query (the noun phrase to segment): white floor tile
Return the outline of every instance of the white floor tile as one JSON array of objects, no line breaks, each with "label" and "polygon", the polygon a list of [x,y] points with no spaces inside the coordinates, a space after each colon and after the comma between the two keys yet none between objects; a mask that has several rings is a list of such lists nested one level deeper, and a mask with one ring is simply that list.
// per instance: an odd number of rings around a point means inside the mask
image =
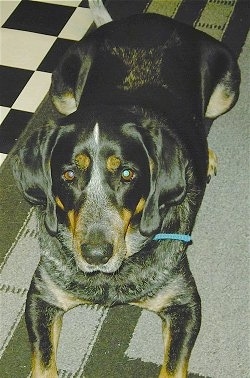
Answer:
[{"label": "white floor tile", "polygon": [[81,2],[81,0],[80,1],[74,0],[67,0],[69,1],[65,0],[31,0],[34,1],[46,3],[49,3],[59,5],[68,6],[77,7]]},{"label": "white floor tile", "polygon": [[10,110],[10,108],[2,106],[0,106],[0,122],[1,124],[9,112]]},{"label": "white floor tile", "polygon": [[59,35],[60,38],[62,38],[79,41],[85,34],[93,22],[93,18],[89,9],[83,8],[76,8],[75,12],[73,14]]},{"label": "white floor tile", "polygon": [[6,154],[0,153],[0,167],[1,165],[7,156]]},{"label": "white floor tile", "polygon": [[6,21],[9,17],[20,2],[20,0],[19,1],[11,0],[13,1],[9,1],[3,0],[5,1],[0,1],[0,25],[2,26]]},{"label": "white floor tile", "polygon": [[48,91],[51,83],[51,74],[43,72],[36,71],[32,76],[23,90],[15,102],[12,107],[13,109],[31,112],[35,112],[35,111],[40,104],[43,99]]},{"label": "white floor tile", "polygon": [[3,28],[1,30],[1,43],[2,49],[0,59],[1,64],[12,67],[16,67],[25,69],[36,70],[39,65],[53,44],[56,39],[56,37],[23,31]]}]

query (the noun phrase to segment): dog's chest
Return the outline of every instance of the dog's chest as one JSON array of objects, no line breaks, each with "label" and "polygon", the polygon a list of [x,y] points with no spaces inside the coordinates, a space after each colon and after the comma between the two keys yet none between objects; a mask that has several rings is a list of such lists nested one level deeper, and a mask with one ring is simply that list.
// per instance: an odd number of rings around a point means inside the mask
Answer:
[{"label": "dog's chest", "polygon": [[39,271],[39,275],[43,280],[43,285],[46,296],[52,297],[58,302],[58,306],[68,309],[80,304],[97,304],[107,306],[111,306],[117,304],[125,304],[138,301],[153,295],[163,287],[168,286],[168,281],[171,277],[171,271],[166,268],[165,271],[159,269],[158,264],[148,264],[147,268],[142,269],[143,261],[142,264],[135,263],[126,265],[114,274],[97,273],[88,274],[75,270],[64,270],[64,272],[55,272],[55,267],[40,265]]}]

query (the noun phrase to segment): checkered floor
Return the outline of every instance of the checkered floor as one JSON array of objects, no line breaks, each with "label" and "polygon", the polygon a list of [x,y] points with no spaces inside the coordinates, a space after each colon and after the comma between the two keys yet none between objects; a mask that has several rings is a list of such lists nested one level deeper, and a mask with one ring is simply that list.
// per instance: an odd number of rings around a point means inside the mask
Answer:
[{"label": "checkered floor", "polygon": [[59,59],[68,47],[75,41],[80,40],[90,27],[93,21],[88,6],[87,0],[81,1],[70,0],[66,1],[60,0],[54,0],[38,1],[0,1],[1,35],[1,44],[0,77],[1,86],[0,97],[0,164],[1,164],[30,118],[42,100],[49,88],[51,75]]}]

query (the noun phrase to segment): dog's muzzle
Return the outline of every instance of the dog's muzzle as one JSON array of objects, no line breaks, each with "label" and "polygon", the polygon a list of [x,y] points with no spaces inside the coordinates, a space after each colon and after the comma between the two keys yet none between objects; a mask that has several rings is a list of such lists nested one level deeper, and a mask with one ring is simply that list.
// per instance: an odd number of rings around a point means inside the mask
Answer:
[{"label": "dog's muzzle", "polygon": [[83,243],[81,246],[82,256],[87,263],[93,265],[99,265],[106,264],[112,256],[113,254],[113,245],[109,243],[99,244],[89,244]]}]

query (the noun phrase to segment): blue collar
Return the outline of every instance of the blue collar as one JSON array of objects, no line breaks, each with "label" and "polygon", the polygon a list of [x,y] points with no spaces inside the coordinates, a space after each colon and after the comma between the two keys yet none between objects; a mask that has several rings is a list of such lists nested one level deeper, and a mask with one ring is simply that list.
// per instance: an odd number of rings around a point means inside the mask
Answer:
[{"label": "blue collar", "polygon": [[158,233],[160,234],[156,234],[153,238],[154,241],[167,240],[174,240],[181,241],[185,243],[189,243],[193,240],[192,239],[190,235],[182,234],[176,234],[162,233]]}]

